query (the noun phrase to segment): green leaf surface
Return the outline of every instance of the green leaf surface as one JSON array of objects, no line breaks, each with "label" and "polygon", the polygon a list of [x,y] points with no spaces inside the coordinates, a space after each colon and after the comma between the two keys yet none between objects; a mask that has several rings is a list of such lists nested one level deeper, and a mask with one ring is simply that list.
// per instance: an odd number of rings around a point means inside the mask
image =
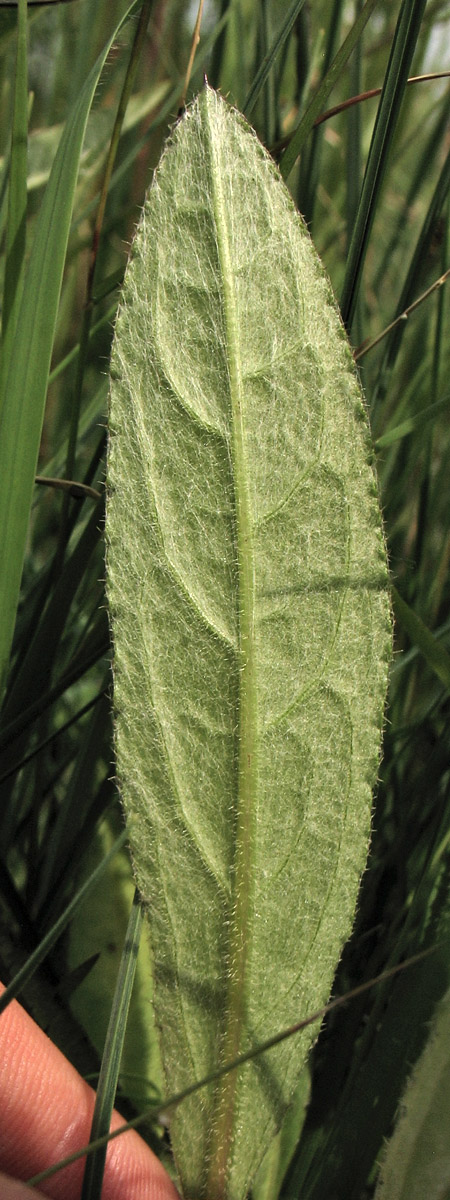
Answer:
[{"label": "green leaf surface", "polygon": [[280,161],[280,169],[283,179],[287,179],[314,125],[316,119],[324,109],[327,99],[359,40],[378,0],[367,0],[349,33],[336,54],[318,89],[300,120]]},{"label": "green leaf surface", "polygon": [[379,1185],[376,1192],[376,1200],[444,1200],[450,1196],[450,1149],[449,1132],[450,1110],[450,990],[438,1005],[427,1045],[412,1075],[402,1099],[397,1126],[385,1152]]},{"label": "green leaf surface", "polygon": [[285,1174],[297,1147],[304,1122],[310,1097],[310,1073],[306,1066],[300,1076],[299,1082],[292,1102],[287,1112],[280,1130],[271,1142],[267,1153],[263,1159],[252,1188],[252,1200],[277,1200]]},{"label": "green leaf surface", "polygon": [[403,0],[399,14],[379,104],[368,157],[358,210],[350,244],[341,299],[341,309],[347,328],[351,325],[361,273],[376,209],[377,197],[383,181],[389,152],[396,127],[418,36],[427,0]]},{"label": "green leaf surface", "polygon": [[392,590],[395,616],[406,631],[412,642],[419,650],[431,668],[446,687],[450,690],[450,654],[427,627],[420,617],[403,599],[394,586]]},{"label": "green leaf surface", "polygon": [[[101,1056],[104,1045],[133,892],[133,883],[128,852],[125,847],[110,863],[87,902],[77,910],[71,923],[68,941],[69,969],[74,970],[87,961],[98,959],[71,999],[71,1008],[80,1024],[87,1030],[90,1042]],[[148,938],[143,936],[140,943],[136,974],[121,1064],[122,1093],[131,1099],[137,1110],[143,1111],[156,1094],[160,1094],[162,1081],[156,1033],[149,1004],[149,993],[151,986],[151,969]],[[96,868],[113,844],[115,827],[107,818],[99,827],[92,838],[86,865],[86,877]]]},{"label": "green leaf surface", "polygon": [[[114,637],[118,767],[139,885],[150,908],[157,1019],[169,1092],[178,1091],[319,1007],[328,997],[337,960],[351,927],[370,828],[371,790],[376,774],[391,634],[384,545],[363,403],[348,344],[324,272],[279,173],[243,119],[207,87],[177,126],[150,191],[128,266],[112,359],[108,526],[108,585]],[[295,1092],[312,1035],[305,1031],[186,1100],[172,1117],[171,1139],[185,1197],[241,1200]]]},{"label": "green leaf surface", "polygon": [[377,438],[375,445],[377,450],[392,445],[393,443],[426,426],[430,423],[434,423],[436,417],[443,412],[448,411],[449,405],[450,395],[448,392],[443,398],[426,407],[419,412],[407,418],[399,424],[390,429],[384,434]]},{"label": "green leaf surface", "polygon": [[123,846],[125,839],[125,831],[117,839],[100,864],[83,884],[37,947],[29,956],[24,966],[17,974],[2,994],[0,998],[0,1016],[10,1001],[18,995],[32,977],[34,973],[47,956],[70,922],[75,911],[98,881],[114,856]]},{"label": "green leaf surface", "polygon": [[[135,891],[118,973],[96,1094],[96,1098],[90,1133],[90,1142],[94,1142],[109,1132],[124,1045],[127,1022],[135,977],[141,932],[143,915],[137,891]],[[96,1200],[101,1194],[107,1150],[107,1144],[87,1156],[82,1189],[81,1200]]]},{"label": "green leaf surface", "polygon": [[0,702],[2,697],[12,640],[28,529],[28,522],[35,476],[54,335],[79,162],[87,120],[97,84],[112,43],[132,10],[131,6],[104,47],[82,88],[68,119],[60,142],[37,221],[34,241],[24,282],[22,300],[16,323],[14,341],[8,349],[9,368],[0,417],[0,614]]},{"label": "green leaf surface", "polygon": [[277,32],[269,51],[265,56],[257,73],[247,96],[244,107],[248,115],[252,112],[262,88],[286,40],[289,36],[295,23],[299,16],[304,4],[304,0],[293,0],[280,28]]},{"label": "green leaf surface", "polygon": [[27,71],[27,0],[22,0],[18,5],[17,22],[17,45],[15,75],[13,124],[12,128],[8,204],[8,217],[6,230],[5,263],[2,316],[2,338],[0,364],[0,410],[4,399],[4,387],[9,361],[9,355],[22,294],[26,245],[27,177],[28,84]]}]

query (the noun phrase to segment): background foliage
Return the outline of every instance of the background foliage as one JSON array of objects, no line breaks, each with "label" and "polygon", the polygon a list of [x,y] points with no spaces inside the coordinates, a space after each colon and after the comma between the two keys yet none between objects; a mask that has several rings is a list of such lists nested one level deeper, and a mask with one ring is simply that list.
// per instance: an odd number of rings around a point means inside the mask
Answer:
[{"label": "background foliage", "polygon": [[[3,239],[0,464],[0,529],[5,542],[0,598],[13,615],[38,441],[40,452],[20,598],[1,723],[0,969],[6,983],[23,970],[46,934],[54,944],[20,991],[23,1002],[85,1075],[97,1073],[132,887],[123,849],[106,865],[98,890],[91,889],[59,936],[54,924],[121,830],[112,754],[109,639],[103,593],[102,507],[108,359],[117,298],[132,232],[165,136],[178,111],[197,7],[183,0],[136,3],[131,19],[117,30],[128,6],[121,0],[74,1],[29,9],[17,50],[17,7],[0,8],[0,95],[5,118],[1,130],[0,226]],[[385,124],[379,119],[371,153],[371,184],[359,199],[379,102],[374,96],[312,128],[308,107],[363,5],[342,2],[287,5],[277,0],[212,0],[206,7],[189,93],[201,86],[203,73],[244,111],[279,161],[298,118],[304,116],[302,156],[287,179],[341,301],[358,358],[370,416],[393,581],[397,628],[380,780],[375,799],[372,845],[355,927],[334,981],[336,997],[429,945],[438,945],[432,956],[334,1012],[326,1022],[311,1059],[311,1100],[301,1138],[298,1125],[289,1141],[294,1153],[280,1192],[284,1198],[357,1200],[372,1195],[382,1141],[389,1135],[409,1067],[422,1049],[432,1011],[449,984],[448,898],[449,788],[449,438],[448,429],[449,307],[444,288],[436,289],[365,354],[364,349],[447,271],[449,242],[449,92],[446,80],[405,85],[405,76],[443,68],[450,23],[449,0],[402,4],[380,0],[329,94],[324,87],[319,112],[385,83]],[[142,946],[120,1079],[125,1114],[143,1106],[161,1085],[156,1051],[148,1024],[149,952]],[[109,150],[130,60],[136,67],[113,161]],[[253,85],[262,63],[282,30],[277,58],[256,97]],[[146,1136],[166,1154],[166,1134],[149,1128]],[[67,479],[84,486],[66,489],[43,486],[50,479]],[[9,654],[7,622],[2,619],[2,656]],[[396,60],[390,55],[397,23],[401,21]],[[277,1197],[276,1170],[267,1197]]]}]

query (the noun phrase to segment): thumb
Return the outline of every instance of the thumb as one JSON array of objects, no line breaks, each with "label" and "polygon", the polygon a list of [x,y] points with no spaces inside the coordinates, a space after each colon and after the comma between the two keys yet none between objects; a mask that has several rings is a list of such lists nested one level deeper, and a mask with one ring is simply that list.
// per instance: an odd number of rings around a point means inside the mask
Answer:
[{"label": "thumb", "polygon": [[30,1188],[22,1182],[13,1179],[0,1172],[0,1200],[34,1200],[46,1200],[42,1193],[37,1191],[33,1188]]}]

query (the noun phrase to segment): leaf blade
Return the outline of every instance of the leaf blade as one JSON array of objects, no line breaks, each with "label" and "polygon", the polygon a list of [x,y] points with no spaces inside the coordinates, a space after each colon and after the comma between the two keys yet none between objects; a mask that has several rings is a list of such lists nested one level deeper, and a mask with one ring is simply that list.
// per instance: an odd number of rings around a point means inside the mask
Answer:
[{"label": "leaf blade", "polygon": [[113,40],[133,9],[132,4],[103,49],[90,73],[70,114],[60,141],[38,220],[33,246],[23,286],[21,304],[16,323],[14,341],[8,349],[9,368],[0,418],[0,558],[2,565],[0,581],[0,701],[3,695],[17,607],[43,417],[52,348],[79,161],[85,129],[96,86]]},{"label": "leaf blade", "polygon": [[8,197],[8,218],[6,230],[5,263],[5,273],[3,289],[1,364],[0,389],[0,408],[3,402],[4,381],[7,375],[9,351],[22,293],[26,244],[27,176],[28,105],[27,82],[27,3],[18,3],[14,109],[11,148],[10,179]]},{"label": "leaf blade", "polygon": [[404,1200],[408,1197],[417,1200],[426,1192],[431,1200],[436,1200],[447,1193],[450,1170],[448,1143],[446,1132],[448,1125],[449,1083],[449,1055],[450,995],[448,991],[436,1007],[427,1043],[409,1078],[402,1100],[400,1111],[392,1137],[384,1149],[379,1182],[376,1191],[376,1200]]},{"label": "leaf blade", "polygon": [[314,122],[323,109],[327,99],[353,50],[362,34],[365,26],[378,0],[367,0],[347,36],[335,56],[318,89],[300,120],[280,161],[280,169],[283,179],[287,179],[314,125]]},{"label": "leaf blade", "polygon": [[[323,1003],[330,989],[335,962],[350,928],[370,823],[370,787],[376,768],[390,638],[384,549],[360,394],[345,337],[323,272],[276,169],[242,119],[207,88],[178,126],[151,188],[128,272],[112,362],[109,528],[109,595],[115,639],[118,762],[140,888],[152,906],[156,1004],[169,1087],[176,1091]],[[172,1137],[185,1196],[243,1197],[295,1089],[311,1035],[305,1035],[295,1049],[279,1048],[181,1107],[172,1120]]]}]

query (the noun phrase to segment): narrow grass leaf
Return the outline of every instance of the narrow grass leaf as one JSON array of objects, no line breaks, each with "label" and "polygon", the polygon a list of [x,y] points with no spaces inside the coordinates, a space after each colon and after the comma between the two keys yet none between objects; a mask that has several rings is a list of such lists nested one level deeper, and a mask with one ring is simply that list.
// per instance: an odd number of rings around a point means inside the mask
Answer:
[{"label": "narrow grass leaf", "polygon": [[95,506],[86,524],[80,530],[77,542],[67,555],[67,559],[53,589],[48,588],[48,602],[34,630],[30,630],[27,649],[7,696],[2,715],[5,722],[11,721],[49,685],[55,658],[68,621],[68,616],[92,555],[101,535],[103,508],[101,500]]},{"label": "narrow grass leaf", "polygon": [[[117,109],[108,150],[92,236],[91,259],[81,329],[79,352],[73,390],[65,472],[66,478],[72,479],[74,471],[83,388],[93,313],[93,299],[99,248],[107,199],[120,139],[122,133],[126,109],[129,101],[150,17],[153,0],[142,0],[139,18],[136,24],[130,55]],[[69,498],[66,494],[63,499],[60,533],[60,541],[63,546],[69,511]]]},{"label": "narrow grass leaf", "polygon": [[5,990],[0,998],[0,1016],[11,1000],[17,997],[56,943],[68,925],[74,912],[94,887],[114,856],[122,847],[127,839],[125,829],[116,841],[101,863],[81,887],[54,924],[30,956],[24,966],[17,974]]},{"label": "narrow grass leaf", "polygon": [[440,400],[428,406],[418,413],[408,418],[388,431],[377,439],[375,445],[376,449],[381,449],[389,446],[399,440],[425,427],[434,422],[436,417],[445,412],[448,411],[450,403],[450,392]]},{"label": "narrow grass leaf", "polygon": [[424,1200],[442,1200],[450,1194],[450,1143],[448,1135],[450,1119],[450,990],[440,1003],[430,1031],[429,1040],[407,1086],[401,1102],[399,1119],[393,1135],[384,1153],[379,1184],[375,1193],[376,1200]]},{"label": "narrow grass leaf", "polygon": [[244,105],[244,110],[249,116],[253,110],[266,80],[276,60],[292,30],[295,23],[303,7],[305,0],[294,0],[290,7],[282,24],[260,66],[251,86]]},{"label": "narrow grass leaf", "polygon": [[[417,296],[418,284],[423,274],[424,265],[430,252],[430,247],[436,228],[436,224],[449,195],[450,183],[450,149],[445,157],[416,242],[400,295],[396,304],[397,312],[401,313],[407,309]],[[393,367],[397,359],[408,322],[403,321],[395,324],[387,335],[384,355],[378,370],[378,377],[373,392],[373,406],[384,399]]]},{"label": "narrow grass leaf", "polygon": [[430,178],[435,169],[436,158],[441,155],[448,125],[448,99],[445,95],[438,108],[437,113],[425,140],[417,146],[417,159],[401,204],[398,212],[393,214],[388,230],[388,236],[379,259],[374,276],[373,285],[377,293],[382,285],[392,259],[401,238],[401,232],[407,220],[407,214],[411,211],[411,207],[416,204],[422,190],[424,181]]},{"label": "narrow grass leaf", "polygon": [[427,627],[418,614],[407,604],[394,586],[392,592],[395,616],[407,633],[411,641],[420,651],[428,664],[445,686],[450,690],[450,655]]},{"label": "narrow grass leaf", "polygon": [[33,703],[0,730],[0,752],[10,751],[12,742],[19,738],[22,732],[33,724],[39,716],[46,712],[62,695],[78,681],[102,658],[108,654],[110,645],[106,617],[100,610],[97,619],[68,665],[52,687],[43,691]]},{"label": "narrow grass leaf", "polygon": [[[127,929],[101,1065],[91,1129],[91,1140],[94,1141],[108,1132],[110,1125],[116,1092],[125,1037],[127,1021],[136,968],[143,918],[142,909],[137,892],[135,893]],[[106,1144],[87,1157],[82,1189],[81,1200],[97,1200],[101,1193],[107,1146]]]},{"label": "narrow grass leaf", "polygon": [[0,774],[0,787],[13,774],[20,770],[44,749],[52,745],[57,738],[66,731],[79,720],[91,709],[96,705],[104,692],[100,692],[90,700],[76,712],[65,722],[55,729],[49,734],[39,743],[35,744],[32,750],[24,757],[18,757],[5,774]]},{"label": "narrow grass leaf", "polygon": [[396,28],[373,133],[356,221],[350,246],[341,300],[341,312],[346,326],[351,325],[362,268],[389,152],[396,127],[411,64],[427,0],[403,0]]},{"label": "narrow grass leaf", "polygon": [[[309,140],[308,149],[302,162],[302,168],[299,174],[298,187],[296,198],[297,205],[307,225],[311,229],[315,203],[317,196],[320,171],[321,150],[323,142],[324,130],[319,127],[315,127]],[[324,80],[335,56],[341,21],[343,4],[342,0],[334,0],[324,50],[321,76]]]},{"label": "narrow grass leaf", "polygon": [[[363,403],[345,335],[325,275],[278,172],[244,120],[207,87],[175,129],[150,191],[125,281],[112,358],[108,580],[115,649],[118,765],[139,885],[150,905],[155,977],[155,1004],[169,1089],[179,1091],[296,1020],[298,1013],[319,1008],[328,995],[340,949],[350,930],[370,828],[371,786],[376,774],[390,638],[386,561]],[[312,1034],[304,1034],[188,1099],[172,1117],[171,1134],[184,1195],[202,1200],[242,1200],[296,1089]]]},{"label": "narrow grass leaf", "polygon": [[[90,1041],[101,1056],[103,1050],[134,890],[128,847],[124,848],[110,863],[84,908],[79,908],[71,923],[67,941],[67,966],[71,974],[76,965],[90,959],[98,951],[100,958],[82,985],[72,997],[71,1007],[75,1017],[89,1032]],[[149,938],[144,935],[141,939],[120,1072],[120,1090],[140,1112],[162,1095],[162,1077],[158,1037],[152,1018],[153,1012],[151,1002],[152,976]],[[117,821],[120,817],[116,809],[94,830],[83,869],[87,877],[112,845]]]},{"label": "narrow grass leaf", "polygon": [[3,290],[1,357],[0,362],[0,410],[5,399],[4,387],[8,369],[10,352],[22,294],[26,243],[28,105],[27,82],[27,0],[20,0],[17,12],[17,43],[10,167]]},{"label": "narrow grass leaf", "polygon": [[92,69],[68,119],[58,149],[36,226],[35,236],[12,347],[4,401],[0,415],[0,587],[0,701],[2,696],[12,640],[28,526],[28,522],[43,416],[52,348],[79,161],[87,119],[96,87],[108,53],[121,27],[135,8],[133,4],[114,31]]},{"label": "narrow grass leaf", "polygon": [[336,55],[326,75],[308,107],[301,118],[280,161],[280,169],[283,179],[287,179],[314,125],[316,119],[324,109],[328,97],[348,60],[362,33],[377,3],[377,0],[366,0],[366,3]]},{"label": "narrow grass leaf", "polygon": [[97,789],[100,785],[99,749],[103,746],[107,747],[109,739],[108,702],[107,690],[110,667],[105,670],[104,691],[92,714],[82,742],[79,746],[75,764],[61,805],[51,827],[51,836],[35,889],[35,910],[39,915],[41,929],[49,925],[48,906],[51,914],[57,894],[58,883],[69,875],[73,853],[74,840],[82,837],[92,801],[93,780]]},{"label": "narrow grass leaf", "polygon": [[293,1100],[280,1130],[271,1143],[268,1151],[264,1158],[252,1188],[252,1200],[277,1200],[284,1177],[297,1147],[304,1122],[310,1097],[310,1072],[306,1066],[303,1071]]}]

